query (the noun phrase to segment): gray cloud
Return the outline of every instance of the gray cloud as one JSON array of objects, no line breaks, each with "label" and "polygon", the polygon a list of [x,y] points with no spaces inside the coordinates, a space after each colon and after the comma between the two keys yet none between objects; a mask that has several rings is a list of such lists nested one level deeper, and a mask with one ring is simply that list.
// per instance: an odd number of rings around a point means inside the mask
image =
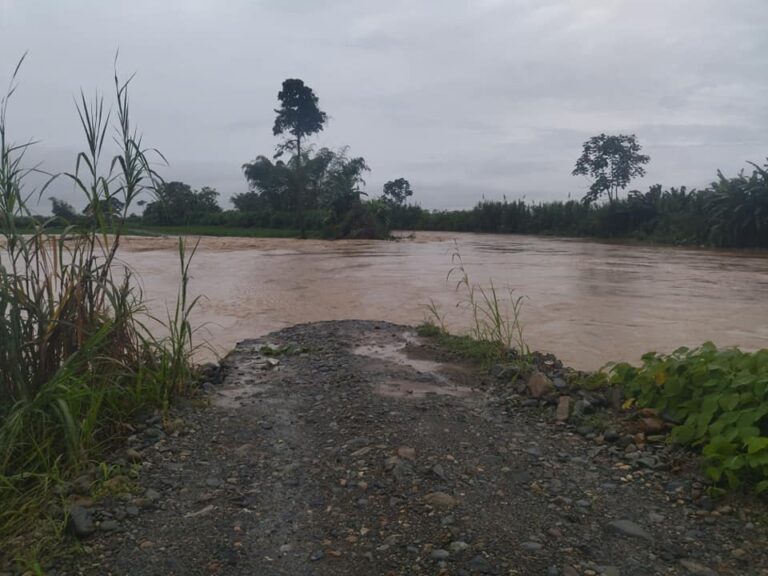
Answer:
[{"label": "gray cloud", "polygon": [[[120,47],[120,70],[137,73],[133,89],[133,110],[148,143],[161,149],[170,161],[165,177],[218,188],[226,198],[245,189],[240,168],[243,162],[274,149],[271,128],[279,85],[285,77],[300,77],[313,87],[332,120],[316,144],[337,147],[348,144],[372,166],[367,189],[375,193],[388,178],[409,177],[423,207],[469,207],[484,196],[546,200],[581,195],[588,183],[569,175],[583,140],[599,132],[635,132],[652,160],[645,180],[638,187],[656,182],[703,187],[719,168],[734,174],[749,160],[762,161],[768,153],[768,78],[764,73],[768,66],[768,4],[763,0],[661,0],[596,2],[592,0],[441,0],[376,2],[347,0],[255,1],[172,0],[120,3],[91,0],[0,0],[0,73],[8,74],[24,49],[30,52],[11,111],[11,127],[19,140],[34,136],[43,142],[32,155],[52,171],[70,166],[80,143],[72,98],[81,88],[109,90],[115,48]],[[55,192],[76,202],[74,192],[65,186]]]}]

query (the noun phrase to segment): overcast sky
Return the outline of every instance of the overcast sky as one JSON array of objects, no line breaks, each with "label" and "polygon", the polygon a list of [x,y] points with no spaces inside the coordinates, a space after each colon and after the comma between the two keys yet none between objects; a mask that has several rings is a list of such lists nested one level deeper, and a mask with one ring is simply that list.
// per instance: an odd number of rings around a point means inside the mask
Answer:
[{"label": "overcast sky", "polygon": [[[120,46],[119,69],[126,75],[137,72],[132,88],[132,110],[148,145],[158,147],[170,161],[163,178],[218,188],[225,208],[231,195],[247,189],[240,165],[260,154],[271,155],[277,142],[271,132],[279,87],[284,78],[299,77],[314,89],[331,121],[314,140],[319,146],[350,146],[351,154],[364,156],[371,167],[367,190],[377,194],[386,180],[406,176],[415,190],[414,200],[429,208],[469,208],[483,197],[540,200],[581,197],[590,183],[570,174],[584,140],[598,133],[635,133],[651,160],[645,180],[632,184],[702,187],[714,178],[717,168],[734,175],[750,161],[763,162],[768,154],[768,0],[190,0],[0,0],[0,78],[8,78],[19,56],[29,50],[9,116],[14,140],[39,139],[34,154],[50,172],[70,168],[82,142],[72,97],[82,88],[89,92],[110,87],[115,50]],[[81,205],[72,188],[59,186],[54,194]]]}]

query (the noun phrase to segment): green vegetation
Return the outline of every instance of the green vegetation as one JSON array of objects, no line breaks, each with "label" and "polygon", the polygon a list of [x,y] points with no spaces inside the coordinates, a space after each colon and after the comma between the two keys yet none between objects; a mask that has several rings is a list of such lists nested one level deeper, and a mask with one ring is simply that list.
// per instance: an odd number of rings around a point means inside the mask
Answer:
[{"label": "green vegetation", "polygon": [[494,341],[478,340],[469,335],[456,335],[442,329],[429,319],[415,329],[418,335],[427,338],[433,339],[440,349],[459,358],[464,359],[482,366],[489,366],[493,363],[501,360],[511,353]]},{"label": "green vegetation", "polygon": [[484,363],[504,358],[511,354],[527,361],[531,354],[524,338],[521,316],[524,297],[514,295],[513,290],[507,289],[505,298],[495,287],[491,279],[487,289],[471,280],[457,246],[452,255],[452,266],[447,276],[447,281],[455,281],[455,289],[459,298],[455,307],[467,309],[470,314],[471,322],[468,334],[462,336],[450,335],[445,326],[445,316],[434,302],[430,302],[426,307],[427,312],[424,323],[417,330],[419,335],[439,338],[442,347],[463,357]]},{"label": "green vegetation", "polygon": [[743,484],[754,486],[757,492],[768,491],[768,350],[748,353],[733,349],[719,349],[709,342],[694,350],[681,348],[669,355],[651,353],[644,355],[642,367],[634,367],[626,363],[618,364],[611,369],[611,382],[621,386],[640,406],[653,408],[679,423],[672,431],[672,441],[700,448],[708,463],[707,473],[714,482],[725,481],[731,489]]},{"label": "green vegetation", "polygon": [[[116,256],[130,209],[140,195],[153,192],[159,179],[129,115],[128,84],[115,77],[115,112],[113,117],[99,97],[89,101],[82,95],[76,107],[86,139],[86,150],[77,155],[74,172],[63,174],[83,195],[88,205],[78,225],[68,225],[56,235],[29,214],[28,203],[34,192],[24,190],[30,170],[23,167],[28,144],[14,145],[7,130],[7,111],[18,67],[11,88],[0,107],[0,337],[0,536],[2,555],[43,549],[63,534],[64,518],[45,506],[60,483],[92,465],[108,441],[120,432],[122,424],[138,412],[165,407],[172,397],[187,392],[194,376],[190,358],[194,348],[189,316],[197,301],[188,299],[188,265],[194,251],[187,252],[183,242],[178,246],[181,282],[177,303],[164,322],[168,337],[155,338],[147,327],[156,320],[149,317],[129,271],[119,265]],[[109,153],[107,134],[115,133],[114,154]]]},{"label": "green vegetation", "polygon": [[689,190],[684,187],[665,189],[660,185],[651,186],[647,192],[630,191],[627,197],[601,204],[575,201],[530,204],[523,201],[483,201],[470,210],[446,211],[428,211],[416,206],[406,206],[391,211],[391,224],[394,229],[554,235],[576,237],[588,237],[657,243],[732,248],[768,248],[768,163],[763,167],[752,164],[753,172],[730,178],[718,172],[718,179],[703,190]]},{"label": "green vegetation", "polygon": [[619,190],[624,190],[632,178],[645,176],[643,165],[651,161],[648,156],[640,154],[641,147],[637,141],[635,135],[623,135],[609,136],[603,133],[590,139],[583,144],[583,151],[576,163],[572,175],[587,175],[595,179],[584,199],[584,203],[591,203],[600,199],[602,195],[607,195],[610,204],[618,198]]}]

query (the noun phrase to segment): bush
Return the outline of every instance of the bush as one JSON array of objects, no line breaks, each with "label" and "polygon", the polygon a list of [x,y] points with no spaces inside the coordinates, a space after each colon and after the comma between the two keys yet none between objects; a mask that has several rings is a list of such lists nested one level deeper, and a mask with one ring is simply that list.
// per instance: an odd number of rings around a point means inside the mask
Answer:
[{"label": "bush", "polygon": [[733,349],[719,349],[709,342],[696,349],[681,348],[669,355],[650,353],[643,356],[643,365],[638,368],[625,363],[614,366],[611,370],[611,381],[621,386],[640,406],[653,408],[678,423],[672,430],[672,441],[701,448],[707,462],[707,474],[715,482],[724,481],[731,489],[743,484],[752,485],[758,493],[768,490],[768,350],[749,353]]}]

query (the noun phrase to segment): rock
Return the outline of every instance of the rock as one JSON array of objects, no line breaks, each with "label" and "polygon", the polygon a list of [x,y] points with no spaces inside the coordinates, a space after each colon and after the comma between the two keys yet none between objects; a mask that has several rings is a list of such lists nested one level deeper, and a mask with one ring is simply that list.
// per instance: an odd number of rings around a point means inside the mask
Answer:
[{"label": "rock", "polygon": [[310,553],[309,560],[312,561],[317,561],[322,560],[325,556],[324,552],[320,549],[316,549]]},{"label": "rock", "polygon": [[126,457],[133,462],[138,462],[142,460],[142,454],[137,450],[133,448],[128,448],[126,451]]},{"label": "rock", "polygon": [[215,509],[215,505],[208,505],[203,508],[197,511],[185,514],[184,518],[190,518],[202,516],[206,515],[210,513]]},{"label": "rock", "polygon": [[69,509],[69,526],[77,538],[86,538],[95,532],[95,527],[92,515],[90,511],[84,507],[75,505]]},{"label": "rock", "polygon": [[415,475],[413,467],[407,462],[402,461],[398,461],[392,469],[392,473],[397,483],[409,483]]},{"label": "rock", "polygon": [[571,404],[572,400],[570,396],[561,396],[559,399],[556,411],[555,419],[559,422],[563,422],[567,421],[570,415],[571,408]]},{"label": "rock", "polygon": [[620,519],[608,523],[605,528],[612,532],[628,537],[641,539],[651,542],[653,539],[649,533],[644,530],[641,526],[634,522],[626,519]]},{"label": "rock", "polygon": [[697,562],[690,560],[685,559],[680,561],[680,564],[690,573],[695,576],[718,576],[717,572]]},{"label": "rock", "polygon": [[100,530],[107,532],[116,531],[119,527],[119,523],[114,520],[104,520],[99,526]]},{"label": "rock", "polygon": [[449,550],[453,553],[457,553],[466,550],[470,546],[466,542],[462,541],[453,541],[449,546]]},{"label": "rock", "polygon": [[447,550],[441,549],[433,549],[430,554],[431,558],[435,560],[444,560],[449,558],[450,554]]},{"label": "rock", "polygon": [[654,416],[649,416],[640,419],[642,432],[650,434],[657,434],[662,432],[666,430],[666,426],[664,422],[659,418]]},{"label": "rock", "polygon": [[150,488],[146,490],[145,494],[145,498],[151,502],[154,502],[160,499],[160,494],[155,490],[151,488]]},{"label": "rock", "polygon": [[616,442],[620,437],[620,436],[616,431],[612,429],[609,429],[604,432],[603,437],[605,441],[610,442]]},{"label": "rock", "polygon": [[526,386],[531,396],[535,398],[540,398],[554,391],[555,387],[551,380],[545,375],[539,371],[534,371],[528,380]]},{"label": "rock", "polygon": [[615,566],[597,566],[596,569],[600,576],[621,576],[620,569]]},{"label": "rock", "polygon": [[458,504],[458,500],[449,494],[441,492],[434,492],[426,495],[423,500],[429,505],[435,508],[444,509],[450,509],[454,507]]},{"label": "rock", "polygon": [[537,542],[524,542],[521,544],[521,548],[527,551],[536,551],[540,550],[544,547],[541,543]]},{"label": "rock", "polygon": [[553,378],[553,383],[556,389],[560,390],[564,390],[568,388],[568,384],[567,384],[566,380],[561,377],[557,377]]},{"label": "rock", "polygon": [[416,450],[411,447],[399,447],[397,450],[397,456],[406,460],[415,461],[416,457]]}]

